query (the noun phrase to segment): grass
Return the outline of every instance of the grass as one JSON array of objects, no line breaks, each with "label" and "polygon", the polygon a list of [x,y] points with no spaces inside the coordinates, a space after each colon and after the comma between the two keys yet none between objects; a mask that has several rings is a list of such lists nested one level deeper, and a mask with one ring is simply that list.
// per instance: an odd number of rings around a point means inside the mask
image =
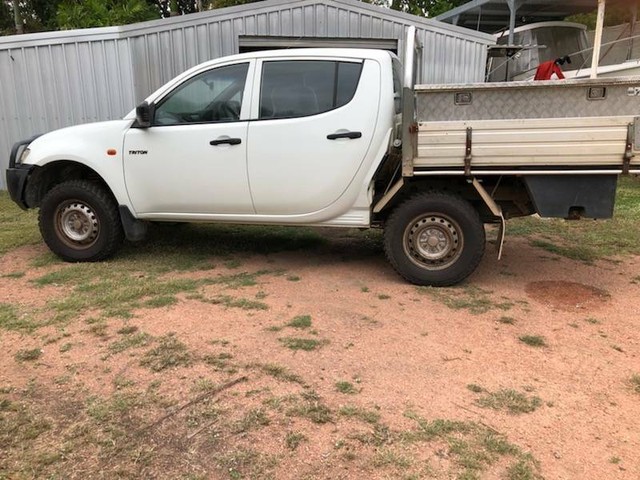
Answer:
[{"label": "grass", "polygon": [[347,381],[338,381],[335,385],[337,391],[344,394],[354,394],[358,393],[358,391],[353,384]]},{"label": "grass", "polygon": [[257,368],[266,374],[269,375],[278,380],[305,385],[304,379],[298,375],[291,372],[285,367],[280,365],[274,364],[253,364],[249,366]]},{"label": "grass", "polygon": [[512,308],[514,304],[508,301],[498,302],[491,298],[492,291],[473,286],[466,286],[464,287],[441,288],[425,287],[417,287],[418,291],[445,305],[449,308],[455,310],[467,310],[473,314],[483,314],[495,309],[504,310],[508,310]]},{"label": "grass", "polygon": [[521,342],[529,346],[536,347],[546,347],[548,346],[544,337],[536,335],[524,335],[519,337],[518,337]]},{"label": "grass", "polygon": [[35,311],[21,311],[14,305],[6,303],[0,302],[0,329],[11,331],[15,331],[23,333],[31,333],[41,327],[49,324],[50,322],[45,319],[43,320]]},{"label": "grass", "polygon": [[632,391],[636,393],[636,394],[640,394],[640,374],[634,374],[630,377],[629,381]]},{"label": "grass", "polygon": [[30,361],[34,361],[38,359],[42,356],[43,352],[40,348],[36,348],[32,349],[22,349],[17,352],[14,356],[15,359],[20,362]]},{"label": "grass", "polygon": [[[429,421],[412,412],[407,412],[404,416],[415,421],[418,428],[407,432],[402,432],[401,437],[402,443],[411,444],[418,442],[444,442],[448,448],[448,459],[458,470],[456,478],[461,479],[477,479],[482,478],[482,472],[496,463],[507,461],[507,480],[531,480],[540,478],[537,472],[537,464],[530,455],[522,452],[520,448],[508,441],[505,437],[494,430],[478,423],[467,421],[456,421],[445,419],[437,419]],[[529,476],[518,476],[519,472],[528,472]]]},{"label": "grass", "polygon": [[38,243],[41,239],[37,225],[37,212],[33,210],[25,212],[20,209],[16,204],[12,202],[7,191],[0,191],[0,225],[3,225],[0,229],[0,255],[18,247]]},{"label": "grass", "polygon": [[181,366],[189,366],[192,362],[192,356],[185,345],[176,338],[175,335],[170,333],[158,339],[158,345],[145,353],[140,363],[142,366],[146,367],[155,372],[159,372],[166,369]]},{"label": "grass", "polygon": [[604,258],[629,254],[636,255],[640,254],[640,243],[636,241],[640,236],[640,179],[636,177],[621,177],[619,182],[613,219],[599,220],[566,221],[561,219],[542,219],[531,217],[510,220],[508,235],[531,237],[531,243],[552,253],[588,263]]},{"label": "grass", "polygon": [[285,438],[285,444],[288,449],[292,450],[296,450],[301,443],[308,441],[308,437],[302,433],[296,432],[288,432]]},{"label": "grass", "polygon": [[283,337],[278,340],[286,347],[292,350],[296,350],[311,351],[315,350],[327,344],[329,340],[322,340],[312,339],[293,337]]},{"label": "grass", "polygon": [[322,402],[319,396],[313,391],[305,391],[299,397],[295,398],[295,404],[290,408],[286,412],[288,416],[305,418],[316,424],[324,424],[333,421],[333,414],[330,408]]},{"label": "grass", "polygon": [[134,331],[135,332],[124,334],[122,338],[111,343],[108,348],[110,353],[115,354],[134,348],[141,348],[149,345],[153,338],[148,333]]},{"label": "grass", "polygon": [[300,315],[293,318],[290,322],[286,324],[286,326],[299,329],[305,329],[311,327],[312,319],[310,315]]},{"label": "grass", "polygon": [[374,411],[352,405],[346,405],[341,407],[338,412],[341,416],[349,418],[354,418],[362,421],[366,423],[375,424],[379,422],[380,418],[380,414]]},{"label": "grass", "polygon": [[270,273],[268,270],[261,270],[253,273],[243,272],[235,274],[223,275],[217,277],[210,282],[213,284],[218,284],[231,289],[238,289],[238,288],[254,286],[258,284],[257,277]]},{"label": "grass", "polygon": [[498,318],[498,322],[504,324],[510,325],[514,325],[516,323],[516,319],[512,317],[508,316],[502,316]]},{"label": "grass", "polygon": [[237,308],[245,310],[266,310],[270,307],[265,303],[260,301],[243,298],[238,298],[227,295],[218,295],[210,299],[204,299],[205,302],[217,305],[221,305],[227,308]]},{"label": "grass", "polygon": [[538,396],[529,396],[512,389],[502,389],[495,392],[488,392],[475,402],[478,406],[491,409],[505,411],[511,414],[517,414],[530,413],[534,411],[543,404],[541,400]]},{"label": "grass", "polygon": [[251,409],[239,420],[234,423],[231,428],[231,433],[237,434],[244,433],[269,425],[271,422],[264,409],[259,408],[257,409]]}]

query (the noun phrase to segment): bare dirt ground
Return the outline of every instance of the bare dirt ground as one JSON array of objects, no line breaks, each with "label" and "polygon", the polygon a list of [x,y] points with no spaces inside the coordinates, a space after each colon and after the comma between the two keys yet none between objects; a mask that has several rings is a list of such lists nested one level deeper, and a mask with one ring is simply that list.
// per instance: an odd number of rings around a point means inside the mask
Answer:
[{"label": "bare dirt ground", "polygon": [[[460,287],[438,290],[419,288],[406,283],[393,272],[377,248],[363,250],[360,237],[325,231],[327,244],[291,252],[235,255],[211,261],[210,270],[165,272],[163,279],[209,280],[169,301],[137,306],[128,319],[81,308],[67,320],[45,326],[0,329],[2,356],[0,364],[0,478],[326,478],[639,479],[640,472],[640,395],[631,379],[640,372],[640,256],[588,264],[563,258],[530,245],[525,238],[509,238],[499,263],[490,245],[478,271]],[[47,249],[39,245],[19,248],[0,257],[0,306],[5,305],[5,323],[45,317],[59,299],[73,299],[84,287],[63,282],[37,286],[35,279],[74,267],[57,263],[29,268]]]}]

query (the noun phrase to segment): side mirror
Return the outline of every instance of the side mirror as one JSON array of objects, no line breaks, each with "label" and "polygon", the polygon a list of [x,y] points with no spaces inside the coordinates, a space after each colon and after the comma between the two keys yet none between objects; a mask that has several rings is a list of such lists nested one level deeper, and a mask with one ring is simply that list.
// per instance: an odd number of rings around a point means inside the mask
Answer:
[{"label": "side mirror", "polygon": [[155,108],[155,104],[149,104],[146,100],[136,107],[136,123],[139,128],[147,128],[151,126]]}]

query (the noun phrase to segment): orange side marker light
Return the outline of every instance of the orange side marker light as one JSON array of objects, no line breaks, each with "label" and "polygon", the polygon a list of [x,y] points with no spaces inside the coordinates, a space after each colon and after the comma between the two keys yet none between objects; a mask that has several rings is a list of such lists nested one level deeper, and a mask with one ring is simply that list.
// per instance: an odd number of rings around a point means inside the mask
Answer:
[{"label": "orange side marker light", "polygon": [[116,149],[108,149],[107,151],[107,155],[110,156],[115,156],[117,153]]}]

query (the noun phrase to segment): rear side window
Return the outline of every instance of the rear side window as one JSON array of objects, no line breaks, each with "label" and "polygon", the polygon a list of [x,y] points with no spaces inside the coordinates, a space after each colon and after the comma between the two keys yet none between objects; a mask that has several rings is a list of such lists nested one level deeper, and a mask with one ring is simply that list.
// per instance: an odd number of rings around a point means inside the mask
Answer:
[{"label": "rear side window", "polygon": [[263,63],[259,119],[269,119],[286,118],[307,116],[329,111],[340,107],[349,103],[355,94],[362,69],[362,63],[331,61],[317,61],[298,60],[294,61],[275,61]]}]

